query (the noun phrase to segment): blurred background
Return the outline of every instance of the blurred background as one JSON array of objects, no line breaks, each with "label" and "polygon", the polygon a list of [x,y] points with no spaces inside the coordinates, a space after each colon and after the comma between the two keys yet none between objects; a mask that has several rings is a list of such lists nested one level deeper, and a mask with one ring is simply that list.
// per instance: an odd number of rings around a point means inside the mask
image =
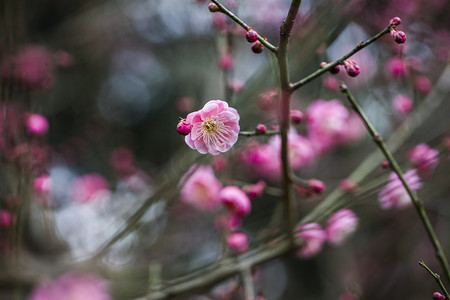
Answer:
[{"label": "blurred background", "polygon": [[[199,109],[210,99],[226,100],[239,111],[241,130],[253,130],[258,123],[277,126],[277,70],[275,57],[266,49],[256,56],[245,39],[245,33],[222,14],[208,12],[208,0],[93,0],[87,1],[5,0],[0,2],[0,120],[0,252],[0,299],[72,299],[68,296],[46,296],[42,289],[59,279],[69,287],[84,282],[94,284],[73,299],[146,299],[152,284],[169,281],[216,262],[221,254],[221,233],[214,226],[217,213],[201,212],[179,201],[178,184],[182,175],[194,164],[211,165],[223,185],[246,185],[265,179],[268,187],[261,197],[252,201],[252,211],[239,229],[249,236],[251,249],[263,245],[279,233],[283,219],[275,214],[279,203],[279,179],[265,177],[241,161],[244,152],[255,143],[266,144],[268,137],[241,137],[232,150],[218,157],[200,154],[189,148],[175,129],[180,117]],[[424,143],[439,152],[439,162],[432,175],[425,179],[419,192],[447,255],[450,247],[449,126],[450,79],[448,70],[450,43],[449,2],[444,0],[403,1],[321,0],[303,1],[290,43],[289,64],[292,82],[318,69],[322,61],[333,61],[386,27],[393,16],[401,17],[403,21],[399,28],[407,33],[407,43],[399,45],[388,35],[352,57],[360,67],[361,75],[350,79],[342,69],[339,75],[326,74],[295,92],[292,107],[306,112],[310,104],[318,99],[338,99],[349,108],[338,88],[340,79],[345,81],[383,137],[388,138],[403,169],[411,168],[406,154],[417,144]],[[314,197],[297,196],[301,220],[324,223],[330,214],[317,209],[362,162],[368,161],[353,178],[361,188],[358,193],[341,195],[332,201],[334,209],[350,207],[359,218],[358,228],[344,245],[337,247],[326,245],[320,254],[310,259],[302,259],[292,253],[257,266],[253,275],[256,290],[267,299],[429,299],[438,288],[434,280],[417,262],[422,258],[436,273],[443,273],[413,206],[382,211],[377,200],[378,194],[388,181],[389,172],[379,166],[381,157],[369,155],[377,149],[366,133],[358,134],[350,141],[327,150],[309,166],[296,172],[303,178],[318,178],[326,184],[326,192]],[[236,1],[223,2],[261,35],[277,46],[279,27],[290,5],[288,0]],[[217,284],[178,295],[178,299],[245,299],[238,275]],[[307,135],[307,125],[295,126],[299,133]],[[404,107],[399,96],[408,98]],[[93,292],[99,285],[104,294]]]}]

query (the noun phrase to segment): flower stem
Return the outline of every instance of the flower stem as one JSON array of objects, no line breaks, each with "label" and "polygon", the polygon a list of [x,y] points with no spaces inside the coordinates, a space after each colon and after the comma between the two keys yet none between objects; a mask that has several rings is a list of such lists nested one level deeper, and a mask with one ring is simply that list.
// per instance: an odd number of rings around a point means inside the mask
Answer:
[{"label": "flower stem", "polygon": [[326,67],[319,69],[302,79],[292,84],[291,87],[292,90],[296,90],[304,85],[309,82],[338,65],[342,64],[344,60],[348,59],[353,55],[369,45],[381,37],[385,34],[389,33],[391,28],[391,24],[377,34],[371,38],[366,41],[357,44],[355,48],[340,58],[333,62],[328,64]]},{"label": "flower stem", "polygon": [[419,264],[424,268],[431,274],[438,284],[444,294],[445,294],[446,298],[446,299],[450,299],[450,296],[444,285],[441,280],[439,274],[435,273],[425,264],[423,260],[419,260]]},{"label": "flower stem", "polygon": [[241,131],[240,130],[239,135],[250,137],[251,136],[267,136],[279,134],[281,132],[278,130],[268,130],[264,133],[263,133],[255,131]]},{"label": "flower stem", "polygon": [[445,272],[448,281],[450,281],[450,269],[448,263],[436,234],[427,215],[422,201],[418,197],[417,195],[411,188],[404,178],[403,173],[400,167],[390,151],[387,147],[386,144],[374,127],[367,117],[357,101],[350,92],[345,84],[341,82],[341,90],[346,96],[355,111],[361,118],[369,133],[385,157],[389,162],[391,167],[401,181],[413,203],[417,211],[429,238],[435,250],[435,252]]},{"label": "flower stem", "polygon": [[[235,22],[245,29],[247,31],[248,31],[252,28],[249,26],[232,12],[228,9],[222,4],[219,1],[215,0],[210,0],[214,3],[220,8],[222,12],[228,16]],[[277,51],[277,47],[276,47],[269,42],[264,38],[258,34],[258,40],[269,50],[274,53],[278,52]]]}]

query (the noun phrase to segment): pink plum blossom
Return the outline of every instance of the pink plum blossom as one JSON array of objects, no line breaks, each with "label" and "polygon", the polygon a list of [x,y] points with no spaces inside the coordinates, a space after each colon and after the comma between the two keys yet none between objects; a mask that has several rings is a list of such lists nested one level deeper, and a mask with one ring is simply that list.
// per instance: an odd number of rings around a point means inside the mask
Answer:
[{"label": "pink plum blossom", "polygon": [[394,111],[402,115],[406,115],[412,112],[413,108],[413,102],[408,96],[404,95],[398,95],[393,99],[392,106]]},{"label": "pink plum blossom", "polygon": [[269,144],[260,144],[255,141],[250,141],[247,145],[246,149],[241,153],[240,157],[241,161],[255,173],[259,176],[268,179],[273,180],[277,180],[281,172],[281,162],[279,158],[280,154],[274,146]]},{"label": "pink plum blossom", "polygon": [[73,182],[71,187],[72,191],[71,195],[73,200],[80,203],[95,203],[104,200],[106,196],[108,196],[110,192],[108,183],[101,175],[94,173],[90,173],[92,174],[87,174],[80,177]]},{"label": "pink plum blossom", "polygon": [[43,116],[39,114],[29,114],[26,120],[26,126],[28,131],[31,135],[40,136],[45,134],[48,130],[49,125],[47,119]]},{"label": "pink plum blossom", "polygon": [[224,204],[231,214],[242,217],[249,214],[251,209],[251,205],[250,201],[248,197],[242,190],[235,186],[225,186],[219,193],[219,197],[220,201]]},{"label": "pink plum blossom", "polygon": [[419,76],[415,79],[414,84],[414,86],[417,91],[422,94],[426,94],[431,91],[432,87],[432,83],[431,83],[430,79],[424,76]]},{"label": "pink plum blossom", "polygon": [[408,156],[408,161],[413,164],[414,168],[418,169],[419,175],[423,178],[429,178],[432,174],[435,168],[439,162],[439,152],[436,150],[431,148],[425,144],[419,144],[409,151]]},{"label": "pink plum blossom", "polygon": [[[411,204],[411,200],[405,188],[396,173],[392,172],[389,177],[388,183],[384,189],[378,194],[378,199],[381,209],[400,208],[406,207]],[[416,191],[421,188],[422,184],[415,168],[405,171],[404,176],[405,180],[413,191]]]},{"label": "pink plum blossom", "polygon": [[395,78],[400,78],[405,76],[408,74],[408,70],[407,65],[403,59],[398,57],[394,57],[387,61],[385,66],[385,70],[388,76]]},{"label": "pink plum blossom", "polygon": [[70,273],[62,276],[53,282],[41,284],[32,293],[29,300],[60,300],[64,299],[77,300],[109,300],[111,299],[104,281],[96,276],[88,274],[80,274]]},{"label": "pink plum blossom", "polygon": [[0,211],[0,227],[7,228],[15,224],[16,222],[16,216],[7,211]]},{"label": "pink plum blossom", "polygon": [[248,237],[245,233],[235,232],[237,233],[232,233],[228,236],[227,241],[227,245],[232,252],[238,254],[245,252],[248,250]]},{"label": "pink plum blossom", "polygon": [[4,78],[12,79],[20,83],[25,87],[32,90],[45,89],[51,87],[54,81],[53,73],[54,67],[53,55],[45,47],[38,45],[28,45],[21,49],[16,56],[10,58],[3,63],[1,71]]},{"label": "pink plum blossom", "polygon": [[215,176],[211,167],[207,166],[199,166],[191,175],[192,168],[185,174],[181,180],[182,183],[186,177],[187,178],[180,192],[180,197],[181,201],[195,207],[200,210],[207,211],[215,211],[220,205],[219,195],[222,185]]},{"label": "pink plum blossom", "polygon": [[254,199],[260,197],[263,193],[266,186],[266,185],[265,181],[261,180],[256,183],[251,185],[247,185],[242,188],[243,191],[247,194],[249,198]]},{"label": "pink plum blossom", "polygon": [[239,125],[239,115],[235,109],[228,106],[226,102],[219,100],[209,100],[201,110],[189,114],[186,119],[187,122],[192,125],[192,130],[185,138],[187,145],[203,154],[210,153],[208,154],[216,155],[229,150],[237,141],[240,128]]},{"label": "pink plum blossom", "polygon": [[34,191],[39,194],[43,194],[47,195],[50,193],[52,185],[52,182],[50,176],[46,174],[44,174],[39,177],[35,178],[33,184]]},{"label": "pink plum blossom", "polygon": [[316,223],[309,223],[300,226],[296,228],[296,238],[303,242],[301,248],[297,251],[297,255],[301,258],[306,259],[313,257],[321,251],[324,244],[326,240],[326,232],[322,229],[320,225]]},{"label": "pink plum blossom", "polygon": [[327,236],[327,240],[330,244],[335,245],[340,245],[355,231],[358,224],[358,217],[354,213],[354,212],[348,209],[342,209],[334,214],[328,219],[326,227]]},{"label": "pink plum blossom", "polygon": [[351,142],[361,137],[364,132],[364,128],[361,122],[355,114],[351,114],[339,100],[332,100],[328,101],[322,100],[316,100],[307,108],[307,124],[308,134],[307,136],[310,141],[315,152],[324,153],[336,146]]}]

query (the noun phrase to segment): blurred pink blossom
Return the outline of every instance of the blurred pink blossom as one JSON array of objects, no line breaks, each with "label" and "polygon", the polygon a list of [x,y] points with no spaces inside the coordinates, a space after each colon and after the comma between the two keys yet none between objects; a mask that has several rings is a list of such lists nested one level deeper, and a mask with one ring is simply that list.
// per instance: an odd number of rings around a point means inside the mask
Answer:
[{"label": "blurred pink blossom", "polygon": [[300,226],[296,228],[296,238],[303,242],[301,248],[297,251],[297,255],[301,258],[306,259],[313,257],[321,251],[324,244],[326,240],[326,232],[322,229],[320,225],[316,223],[309,223]]},{"label": "blurred pink blossom", "polygon": [[29,114],[26,120],[26,126],[28,131],[31,135],[40,136],[45,134],[48,130],[49,125],[47,119],[43,116],[39,114]]},{"label": "blurred pink blossom", "polygon": [[176,104],[176,109],[180,112],[188,112],[192,110],[193,108],[194,103],[191,97],[182,97],[177,100],[175,106]]},{"label": "blurred pink blossom", "polygon": [[135,162],[133,153],[128,149],[124,147],[118,147],[113,150],[110,156],[110,162],[114,170],[118,174],[122,176],[128,176],[136,172]]},{"label": "blurred pink blossom", "polygon": [[235,186],[227,186],[222,188],[219,194],[219,199],[225,206],[231,214],[241,217],[243,217],[249,214],[251,209],[251,205],[250,201],[248,197],[242,190]]},{"label": "blurred pink blossom", "polygon": [[95,173],[91,173],[82,176],[78,178],[72,183],[71,190],[71,195],[73,200],[80,203],[95,203],[104,201],[106,196],[109,196],[110,191],[108,182],[100,175]]},{"label": "blurred pink blossom", "polygon": [[439,162],[439,152],[436,150],[431,148],[425,144],[419,144],[409,151],[408,156],[408,161],[413,164],[414,168],[418,170],[419,175],[423,178],[429,178],[432,174],[435,168]]},{"label": "blurred pink blossom", "polygon": [[422,94],[426,94],[430,92],[432,88],[432,84],[430,80],[430,79],[425,76],[418,76],[415,80],[414,82],[414,86],[417,91]]},{"label": "blurred pink blossom", "polygon": [[277,180],[281,172],[281,162],[279,158],[280,155],[276,148],[271,145],[267,144],[260,144],[255,141],[249,141],[244,151],[240,154],[240,158],[242,162],[256,174],[261,177],[272,180]]},{"label": "blurred pink blossom", "polygon": [[[392,172],[389,177],[388,183],[384,189],[379,193],[378,198],[381,209],[402,208],[407,206],[411,204],[411,200],[405,188],[396,173]],[[416,191],[421,188],[422,184],[415,168],[405,171],[404,176],[405,180],[413,191]]]},{"label": "blurred pink blossom", "polygon": [[7,211],[0,211],[0,227],[6,228],[10,227],[16,223],[16,216]]},{"label": "blurred pink blossom", "polygon": [[266,186],[266,185],[265,181],[261,180],[256,183],[251,185],[247,185],[242,188],[243,191],[247,194],[249,198],[254,199],[260,197],[263,193]]},{"label": "blurred pink blossom", "polygon": [[53,282],[42,284],[36,288],[35,288],[30,297],[29,300],[60,300],[64,299],[77,300],[109,300],[111,299],[104,281],[96,276],[88,274],[73,274],[69,273],[62,276],[60,278]]},{"label": "blurred pink blossom", "polygon": [[385,70],[388,76],[395,78],[405,77],[408,73],[407,65],[403,59],[398,57],[393,57],[387,61],[385,66]]},{"label": "blurred pink blossom", "polygon": [[327,236],[327,240],[330,244],[335,245],[340,245],[355,231],[358,224],[358,217],[354,213],[354,212],[348,209],[342,209],[334,214],[328,219],[326,227]]},{"label": "blurred pink blossom", "polygon": [[53,73],[54,69],[53,54],[48,51],[45,47],[38,45],[28,45],[21,49],[16,56],[9,58],[3,62],[1,69],[2,77],[15,80],[21,83],[25,87],[32,90],[45,89],[51,87],[54,81]]},{"label": "blurred pink blossom", "polygon": [[52,181],[50,176],[46,174],[44,174],[39,177],[35,178],[33,182],[33,189],[35,193],[38,198],[38,201],[42,204],[49,204],[49,198],[52,186]]},{"label": "blurred pink blossom", "polygon": [[413,108],[413,101],[407,96],[402,94],[397,96],[393,99],[392,106],[393,110],[399,114],[404,115],[406,115],[412,112]]},{"label": "blurred pink blossom", "polygon": [[215,176],[211,167],[207,166],[199,166],[191,176],[190,173],[192,168],[185,174],[181,180],[182,183],[185,177],[189,176],[180,191],[180,197],[181,201],[195,207],[200,210],[207,211],[212,211],[217,209],[220,204],[219,195],[222,185]]},{"label": "blurred pink blossom", "polygon": [[336,146],[351,142],[359,138],[363,135],[364,131],[362,124],[357,115],[351,114],[339,100],[332,100],[328,101],[322,100],[316,100],[307,108],[307,124],[308,134],[307,136],[310,141],[315,152],[324,153]]},{"label": "blurred pink blossom", "polygon": [[232,252],[238,254],[245,252],[248,250],[248,237],[245,233],[235,232],[237,233],[232,233],[228,236],[227,241],[227,245]]},{"label": "blurred pink blossom", "polygon": [[190,113],[185,120],[193,126],[191,132],[184,138],[189,147],[197,150],[203,154],[210,153],[208,154],[216,155],[229,150],[237,141],[240,128],[239,125],[239,115],[236,109],[229,107],[227,102],[219,100],[209,100],[201,110]]}]

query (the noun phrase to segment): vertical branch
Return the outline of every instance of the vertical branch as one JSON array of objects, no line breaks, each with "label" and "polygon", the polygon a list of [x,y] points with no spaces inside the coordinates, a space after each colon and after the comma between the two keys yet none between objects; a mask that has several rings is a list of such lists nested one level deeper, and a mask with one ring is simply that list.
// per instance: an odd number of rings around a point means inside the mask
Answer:
[{"label": "vertical branch", "polygon": [[293,0],[286,18],[283,23],[280,29],[280,40],[276,54],[278,62],[280,81],[280,87],[281,91],[279,116],[280,124],[281,146],[282,176],[282,188],[284,195],[285,207],[287,219],[289,235],[293,243],[292,232],[294,228],[296,219],[292,187],[291,179],[290,178],[291,170],[289,166],[288,147],[289,114],[290,110],[290,101],[292,93],[291,85],[289,77],[288,60],[287,53],[290,35],[302,0]]},{"label": "vertical branch", "polygon": [[254,300],[256,295],[255,294],[255,290],[252,277],[251,271],[251,267],[250,266],[241,271],[241,275],[244,287],[245,297],[246,300]]},{"label": "vertical branch", "polygon": [[390,151],[387,147],[386,144],[374,127],[367,117],[357,101],[350,92],[345,84],[341,82],[341,90],[347,97],[356,113],[359,115],[368,131],[371,136],[389,162],[394,172],[395,172],[405,188],[419,215],[419,217],[435,250],[436,255],[445,272],[448,281],[450,281],[450,269],[448,263],[436,234],[427,215],[422,201],[418,197],[417,195],[411,188],[404,178],[403,173],[400,167]]}]

